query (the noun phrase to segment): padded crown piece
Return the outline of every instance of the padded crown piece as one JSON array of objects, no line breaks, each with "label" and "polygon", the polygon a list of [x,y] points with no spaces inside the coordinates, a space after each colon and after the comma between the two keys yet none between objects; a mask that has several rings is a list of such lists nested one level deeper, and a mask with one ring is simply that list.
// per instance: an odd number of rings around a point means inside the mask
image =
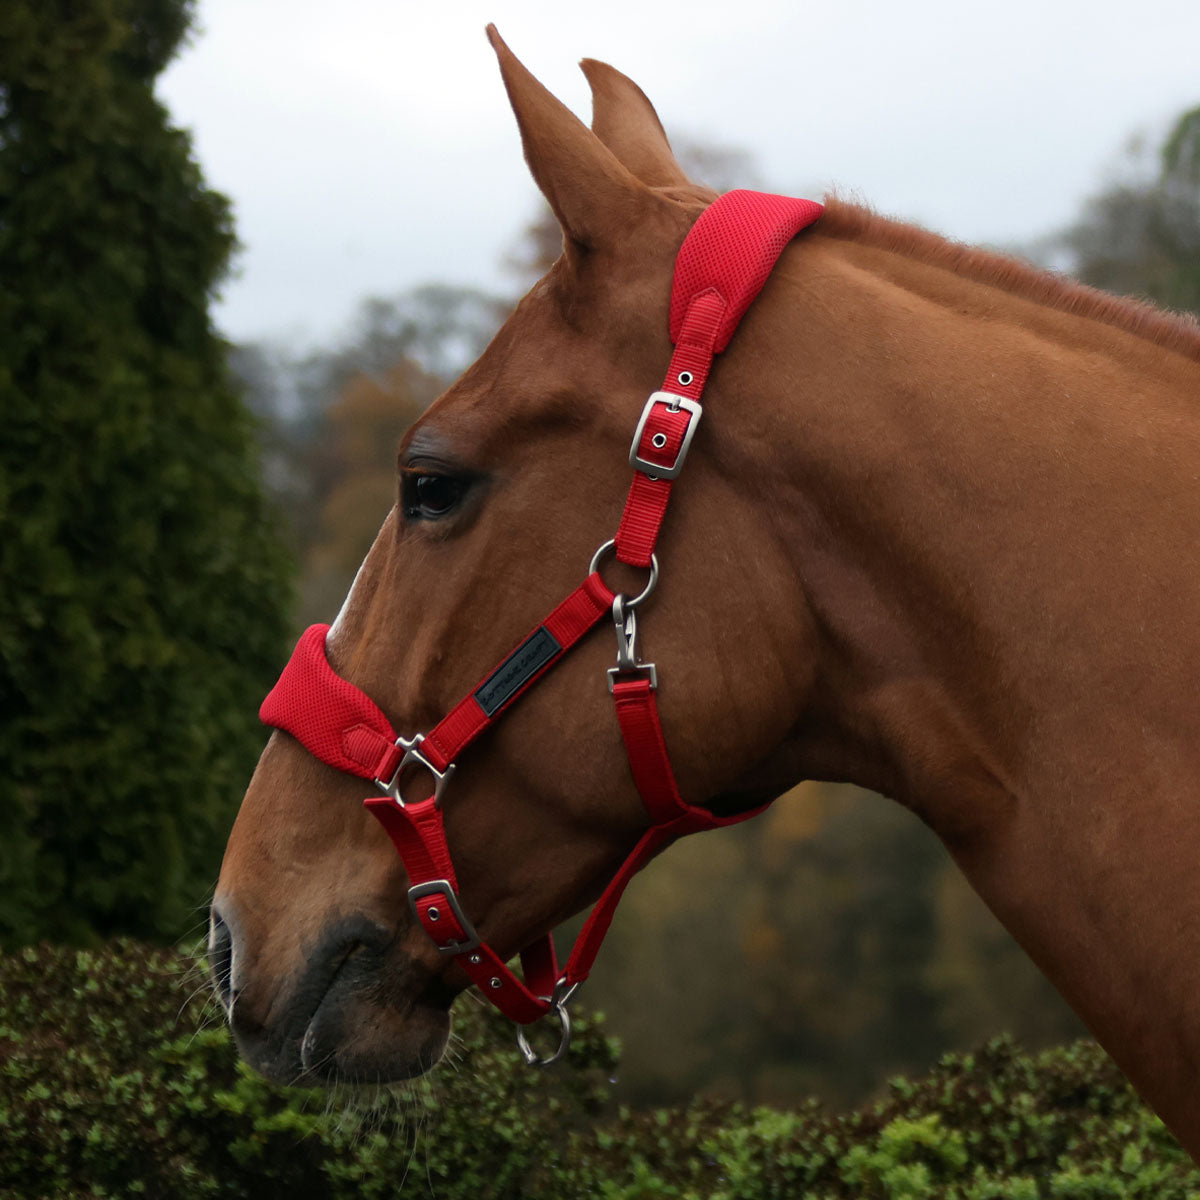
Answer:
[{"label": "padded crown piece", "polygon": [[723,195],[703,212],[687,235],[676,261],[670,311],[670,338],[677,344],[689,305],[699,294],[712,288],[727,302],[711,349],[714,354],[725,349],[743,316],[767,280],[781,252],[799,231],[814,223],[824,211],[818,202],[736,189]]}]

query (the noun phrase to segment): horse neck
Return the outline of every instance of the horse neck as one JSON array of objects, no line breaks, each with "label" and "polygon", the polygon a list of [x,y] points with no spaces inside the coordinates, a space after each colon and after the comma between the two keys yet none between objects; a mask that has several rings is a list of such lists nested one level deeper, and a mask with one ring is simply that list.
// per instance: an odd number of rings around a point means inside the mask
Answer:
[{"label": "horse neck", "polygon": [[1062,311],[890,251],[839,239],[814,237],[786,259],[773,305],[753,327],[761,350],[783,360],[762,397],[764,414],[779,413],[771,460],[759,469],[790,497],[795,560],[818,636],[818,700],[803,726],[810,775],[845,778],[885,791],[913,808],[938,832],[984,897],[1194,1152],[1200,1147],[1196,1073],[1200,1068],[1200,889],[1195,886],[1195,849],[1200,846],[1200,603],[1196,557],[1200,541],[1200,362],[1100,320]]}]

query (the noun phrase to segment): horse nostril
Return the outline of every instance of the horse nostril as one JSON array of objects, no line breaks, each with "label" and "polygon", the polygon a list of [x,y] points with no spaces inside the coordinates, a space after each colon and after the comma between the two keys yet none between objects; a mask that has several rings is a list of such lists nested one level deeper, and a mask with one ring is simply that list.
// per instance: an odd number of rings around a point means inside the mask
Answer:
[{"label": "horse nostril", "polygon": [[229,927],[214,906],[210,911],[210,928],[208,944],[208,961],[214,988],[227,1017],[231,1012],[234,995],[231,982],[233,959],[233,939]]}]

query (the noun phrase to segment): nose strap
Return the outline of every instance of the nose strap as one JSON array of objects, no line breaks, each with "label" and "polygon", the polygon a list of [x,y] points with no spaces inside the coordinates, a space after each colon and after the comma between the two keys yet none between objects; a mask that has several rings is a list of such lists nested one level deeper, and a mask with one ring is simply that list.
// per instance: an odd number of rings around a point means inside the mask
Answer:
[{"label": "nose strap", "polygon": [[[281,675],[261,705],[259,715],[264,724],[289,732],[318,759],[344,772],[375,780],[391,781],[406,751],[390,721],[366,693],[337,674],[328,661],[325,645],[330,626],[317,623],[303,633]],[[598,573],[591,573],[486,677],[451,710],[420,743],[420,751],[433,767],[442,772],[517,699],[611,612],[614,596]]]},{"label": "nose strap", "polygon": [[292,733],[313,756],[341,771],[369,779],[391,779],[404,753],[390,721],[364,691],[339,676],[328,663],[325,646],[329,625],[317,624],[308,628],[300,638],[278,681],[263,701],[259,713],[262,723]]}]

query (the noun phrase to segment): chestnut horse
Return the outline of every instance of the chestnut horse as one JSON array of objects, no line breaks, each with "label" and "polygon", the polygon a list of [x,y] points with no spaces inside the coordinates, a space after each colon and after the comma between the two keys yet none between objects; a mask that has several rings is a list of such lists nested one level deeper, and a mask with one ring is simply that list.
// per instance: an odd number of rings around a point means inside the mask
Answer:
[{"label": "chestnut horse", "polygon": [[[851,781],[905,803],[938,834],[979,892],[1194,1156],[1200,1149],[1200,333],[1190,324],[832,201],[819,222],[789,245],[710,379],[706,410],[660,544],[664,577],[643,615],[643,637],[662,674],[661,719],[683,797],[726,815],[760,805],[803,779]],[[490,30],[533,176],[563,227],[564,251],[477,361],[412,428],[400,446],[398,495],[325,644],[331,667],[370,695],[400,732],[427,730],[583,576],[590,552],[612,534],[628,482],[629,434],[671,355],[666,318],[674,260],[687,231],[715,196],[683,176],[646,96],[610,66],[584,61],[595,104],[591,131],[550,96]],[[213,906],[212,947],[222,997],[243,1054],[274,1079],[398,1079],[429,1068],[446,1042],[451,999],[468,984],[409,916],[406,874],[388,838],[362,806],[365,788],[277,730],[269,740],[232,831]],[[613,639],[594,633],[464,756],[443,807],[464,912],[504,957],[594,900],[647,825],[604,685]]]}]

